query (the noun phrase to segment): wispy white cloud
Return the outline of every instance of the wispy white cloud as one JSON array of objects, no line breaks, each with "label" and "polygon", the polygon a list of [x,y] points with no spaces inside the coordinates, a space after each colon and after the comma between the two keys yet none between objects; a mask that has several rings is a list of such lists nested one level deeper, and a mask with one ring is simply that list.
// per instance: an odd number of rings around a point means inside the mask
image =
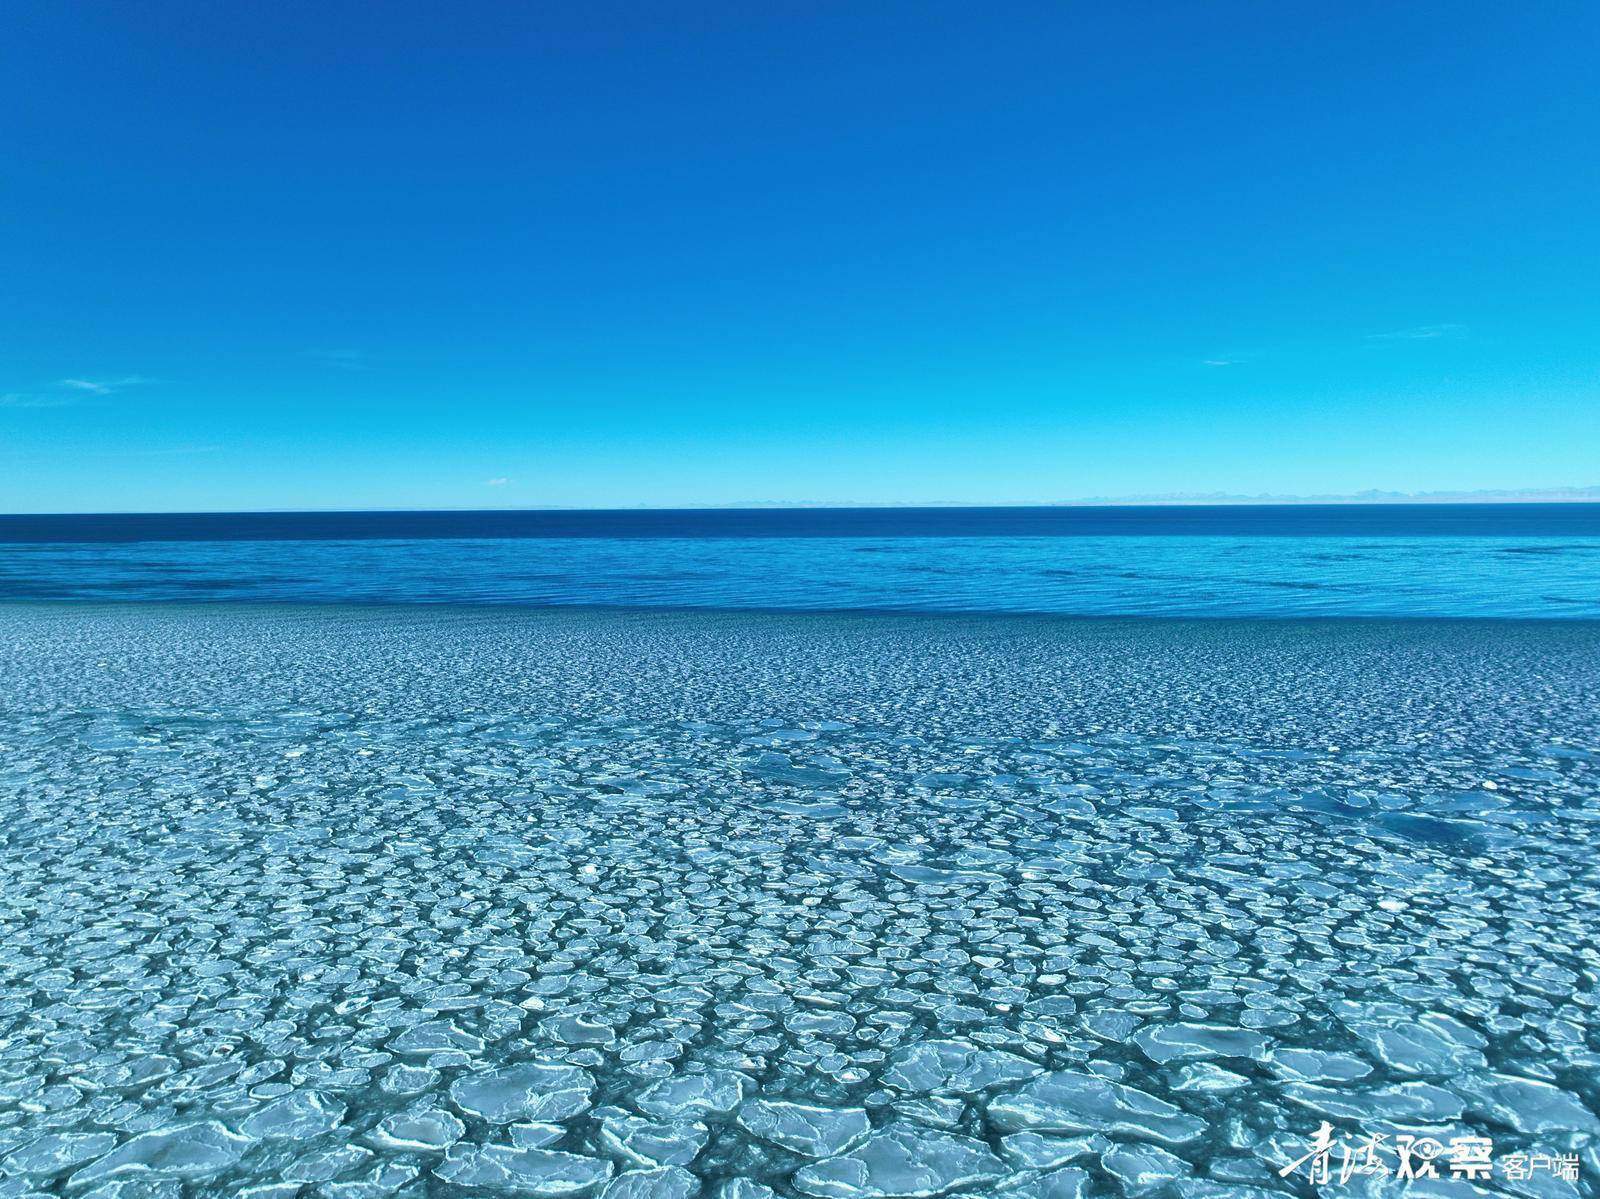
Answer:
[{"label": "wispy white cloud", "polygon": [[1213,368],[1221,368],[1239,365],[1241,360],[1236,359],[1218,358],[1216,359],[1207,359],[1203,360],[1202,365]]},{"label": "wispy white cloud", "polygon": [[0,393],[0,407],[11,408],[51,408],[67,406],[78,402],[72,396],[34,393]]},{"label": "wispy white cloud", "polygon": [[116,379],[95,380],[79,378],[68,378],[59,380],[55,386],[71,391],[83,393],[97,397],[109,395],[129,387],[143,384],[150,381],[140,376],[127,376]]},{"label": "wispy white cloud", "polygon": [[0,408],[59,408],[106,397],[131,387],[153,381],[142,376],[130,375],[117,378],[95,379],[76,377],[59,379],[23,392],[0,393]]},{"label": "wispy white cloud", "polygon": [[486,486],[499,488],[514,485],[514,480],[506,477],[497,477],[485,480],[484,485]]},{"label": "wispy white cloud", "polygon": [[1387,332],[1368,334],[1366,340],[1374,342],[1406,342],[1459,339],[1465,336],[1466,330],[1464,326],[1452,323],[1440,323]]},{"label": "wispy white cloud", "polygon": [[367,353],[363,350],[346,348],[320,348],[305,351],[306,356],[315,360],[326,366],[341,370],[356,371],[368,369]]}]

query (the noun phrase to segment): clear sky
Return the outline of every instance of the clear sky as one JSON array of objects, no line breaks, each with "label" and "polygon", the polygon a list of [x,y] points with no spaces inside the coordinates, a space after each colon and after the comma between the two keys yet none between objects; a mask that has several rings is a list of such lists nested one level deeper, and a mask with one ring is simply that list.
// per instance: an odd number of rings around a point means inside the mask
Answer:
[{"label": "clear sky", "polygon": [[634,506],[754,501],[1033,501],[1157,492],[1314,493],[1600,484],[1600,6],[1584,0],[1514,3],[731,3],[84,2],[12,0],[0,53],[0,511],[352,507]]}]

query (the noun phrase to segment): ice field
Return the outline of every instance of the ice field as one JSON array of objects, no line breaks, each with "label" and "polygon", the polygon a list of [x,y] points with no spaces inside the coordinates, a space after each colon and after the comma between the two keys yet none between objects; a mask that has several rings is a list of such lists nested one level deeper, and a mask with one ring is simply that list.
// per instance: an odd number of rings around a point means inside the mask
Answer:
[{"label": "ice field", "polygon": [[[1198,621],[430,608],[0,605],[0,1197],[512,1195],[617,1199],[848,1199],[1596,1194],[1600,1179],[1600,624],[1471,621]],[[1303,1171],[1280,1177],[1327,1122],[1337,1135],[1492,1139],[1492,1175],[1404,1183],[1372,1173],[1317,1187]],[[1501,1168],[1517,1155],[1578,1161],[1579,1180]]]}]

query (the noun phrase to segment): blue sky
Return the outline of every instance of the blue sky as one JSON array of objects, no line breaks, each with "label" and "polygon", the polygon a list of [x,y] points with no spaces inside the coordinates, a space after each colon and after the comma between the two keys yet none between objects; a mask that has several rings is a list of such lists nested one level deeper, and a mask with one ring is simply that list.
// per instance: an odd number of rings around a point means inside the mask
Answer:
[{"label": "blue sky", "polygon": [[735,4],[89,3],[19,0],[0,59],[0,511],[687,504],[753,501],[1026,501],[1168,492],[1297,493],[1600,484],[1600,87],[1592,68],[1600,11],[1594,4]]}]

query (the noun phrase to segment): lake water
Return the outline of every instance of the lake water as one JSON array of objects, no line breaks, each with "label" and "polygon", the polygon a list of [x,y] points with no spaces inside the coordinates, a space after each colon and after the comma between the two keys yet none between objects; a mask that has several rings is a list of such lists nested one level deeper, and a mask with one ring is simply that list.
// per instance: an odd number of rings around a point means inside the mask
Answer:
[{"label": "lake water", "polygon": [[404,602],[782,610],[1030,612],[1081,615],[1600,618],[1600,504],[1428,505],[1412,504],[1093,508],[777,509],[603,512],[291,513],[0,517],[0,598],[400,603]]},{"label": "lake water", "polygon": [[[513,1195],[573,1199],[1188,1199],[1593,1194],[1600,1153],[1600,505],[1313,508],[880,510],[0,517],[0,697],[0,1198],[156,1199]],[[1342,1145],[1380,1142],[1391,1174],[1402,1137],[1474,1138],[1495,1154],[1494,1191],[1446,1178],[1416,1189],[1373,1174],[1320,1190],[1293,1166],[1331,1129]],[[1536,1178],[1507,1178],[1514,1160],[1545,1162]]]}]

